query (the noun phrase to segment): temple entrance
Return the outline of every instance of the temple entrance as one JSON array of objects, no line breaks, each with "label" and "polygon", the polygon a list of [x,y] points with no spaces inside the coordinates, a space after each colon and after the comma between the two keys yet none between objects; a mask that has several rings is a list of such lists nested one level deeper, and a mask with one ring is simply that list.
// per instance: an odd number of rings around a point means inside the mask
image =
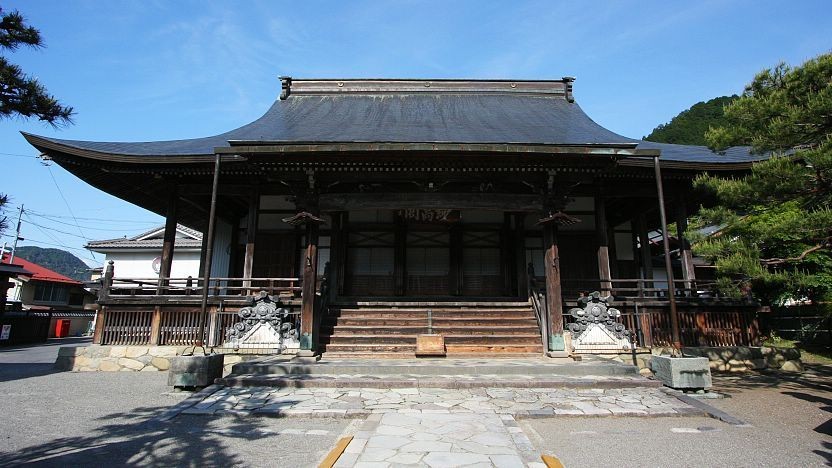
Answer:
[{"label": "temple entrance", "polygon": [[427,210],[408,213],[407,217],[395,212],[379,210],[360,212],[351,212],[346,236],[343,290],[344,296],[401,297],[413,298],[466,297],[508,297],[515,293],[516,261],[507,251],[503,213],[465,212],[446,210],[450,214],[439,219]]}]

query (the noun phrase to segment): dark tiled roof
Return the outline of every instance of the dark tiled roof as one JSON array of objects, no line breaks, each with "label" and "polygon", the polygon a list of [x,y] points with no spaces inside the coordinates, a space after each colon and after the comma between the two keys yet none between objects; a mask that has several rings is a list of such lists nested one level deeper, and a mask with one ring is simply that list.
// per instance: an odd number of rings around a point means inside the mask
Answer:
[{"label": "dark tiled roof", "polygon": [[[394,143],[441,143],[581,146],[594,145],[638,145],[638,149],[661,149],[663,160],[699,163],[731,163],[758,160],[765,157],[748,153],[748,148],[731,148],[724,155],[716,154],[704,147],[652,143],[621,136],[597,124],[565,93],[508,91],[491,89],[486,91],[460,91],[461,88],[441,91],[427,91],[408,88],[404,91],[387,88],[383,90],[343,92],[313,90],[290,95],[285,99],[277,100],[262,117],[243,127],[211,137],[181,140],[130,143],[122,142],[94,142],[35,137],[60,146],[109,154],[144,156],[211,155],[216,147],[229,147],[231,142],[272,143],[277,144],[383,142]],[[535,82],[539,86],[563,87],[563,81]],[[317,82],[334,87],[336,80]],[[486,82],[493,86],[504,82]]]},{"label": "dark tiled roof", "polygon": [[[163,225],[162,225],[130,238],[121,238],[91,241],[84,247],[92,250],[101,249],[112,249],[116,248],[120,249],[124,248],[133,249],[161,249],[163,245],[163,238],[147,239],[142,239],[165,229]],[[177,225],[177,230],[181,231],[193,237],[194,238],[176,237],[175,244],[175,248],[201,248],[202,240],[202,233],[198,231],[182,225]]]}]

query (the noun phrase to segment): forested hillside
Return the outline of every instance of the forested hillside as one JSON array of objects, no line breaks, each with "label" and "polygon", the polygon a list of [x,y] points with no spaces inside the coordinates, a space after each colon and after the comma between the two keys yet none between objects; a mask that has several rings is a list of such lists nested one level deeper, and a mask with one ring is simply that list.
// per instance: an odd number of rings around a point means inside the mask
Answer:
[{"label": "forested hillside", "polygon": [[699,102],[675,117],[668,124],[662,124],[655,128],[644,140],[663,143],[695,145],[707,145],[704,135],[710,127],[720,127],[726,124],[723,107],[739,97],[735,95],[715,98],[706,102]]},{"label": "forested hillside", "polygon": [[86,281],[90,278],[89,267],[84,262],[74,255],[66,251],[54,248],[42,248],[34,246],[17,247],[16,256],[37,264],[79,281]]}]

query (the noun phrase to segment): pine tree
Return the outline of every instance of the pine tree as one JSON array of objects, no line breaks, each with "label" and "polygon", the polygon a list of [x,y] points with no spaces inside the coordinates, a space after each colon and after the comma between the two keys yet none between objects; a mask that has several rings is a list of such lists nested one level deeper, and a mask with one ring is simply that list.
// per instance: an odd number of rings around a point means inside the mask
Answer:
[{"label": "pine tree", "polygon": [[[20,67],[10,62],[4,57],[0,56],[0,118],[8,118],[14,116],[35,117],[52,125],[70,124],[73,113],[73,108],[64,106],[53,96],[48,93],[47,89],[34,78],[25,74]],[[26,24],[24,17],[16,11],[6,13],[0,8],[0,50],[13,51],[22,46],[28,46],[34,48],[40,48],[44,47],[40,32],[36,29]]]},{"label": "pine tree", "polygon": [[[832,298],[832,54],[824,54],[795,68],[782,64],[759,73],[745,89],[743,95],[725,108],[726,125],[710,129],[705,136],[710,147],[718,151],[736,145],[749,145],[754,152],[771,155],[766,161],[753,164],[750,174],[739,178],[727,178],[714,175],[702,175],[695,180],[694,186],[715,195],[717,202],[715,206],[701,210],[691,229],[695,252],[714,261],[722,290],[735,294],[750,290],[757,298],[767,303],[778,303],[788,299],[827,302]],[[696,228],[706,225],[722,226],[717,235],[706,237],[696,235]]]}]

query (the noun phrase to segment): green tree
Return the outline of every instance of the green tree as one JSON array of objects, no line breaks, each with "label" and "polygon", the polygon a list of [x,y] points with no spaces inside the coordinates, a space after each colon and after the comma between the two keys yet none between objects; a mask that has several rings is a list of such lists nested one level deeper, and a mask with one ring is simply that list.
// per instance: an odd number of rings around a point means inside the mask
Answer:
[{"label": "green tree", "polygon": [[666,124],[662,124],[655,128],[644,140],[655,142],[706,146],[705,134],[710,127],[718,127],[727,124],[724,114],[724,107],[739,98],[737,95],[717,97],[706,102],[700,102],[683,111]]},{"label": "green tree", "polygon": [[[53,96],[49,94],[46,88],[34,78],[25,74],[20,67],[10,62],[4,57],[0,56],[0,118],[8,118],[14,116],[35,117],[52,125],[67,124],[71,123],[73,114],[73,108],[64,106]],[[16,11],[7,13],[0,9],[0,48],[10,52],[18,49],[21,45],[36,48],[44,47],[40,32],[36,29],[26,24],[24,17]]]},{"label": "green tree", "polygon": [[[832,54],[824,54],[795,68],[782,64],[759,73],[747,87],[741,97],[725,108],[726,125],[711,128],[706,135],[709,146],[716,151],[738,145],[749,145],[754,152],[768,154],[771,158],[753,165],[750,174],[735,179],[705,174],[695,179],[694,186],[713,194],[717,202],[714,207],[702,209],[692,225],[691,235],[695,252],[714,261],[722,290],[736,294],[749,290],[759,299],[768,303],[776,303],[786,299],[807,299],[823,302],[832,299],[832,164]],[[696,236],[695,229],[706,225],[722,226],[717,235],[708,237]]]}]

